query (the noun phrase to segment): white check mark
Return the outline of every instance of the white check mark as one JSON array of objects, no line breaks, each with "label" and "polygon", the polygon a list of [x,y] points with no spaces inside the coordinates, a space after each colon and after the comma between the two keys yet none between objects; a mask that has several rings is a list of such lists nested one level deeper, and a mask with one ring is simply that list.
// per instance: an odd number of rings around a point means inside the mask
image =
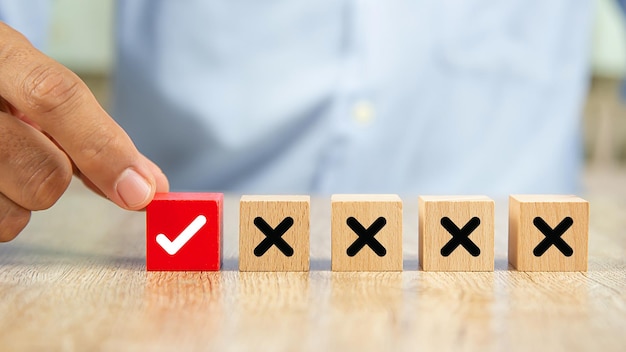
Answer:
[{"label": "white check mark", "polygon": [[208,221],[204,215],[198,215],[172,242],[163,234],[158,234],[156,237],[156,241],[168,254],[173,255],[177,253],[206,223]]}]

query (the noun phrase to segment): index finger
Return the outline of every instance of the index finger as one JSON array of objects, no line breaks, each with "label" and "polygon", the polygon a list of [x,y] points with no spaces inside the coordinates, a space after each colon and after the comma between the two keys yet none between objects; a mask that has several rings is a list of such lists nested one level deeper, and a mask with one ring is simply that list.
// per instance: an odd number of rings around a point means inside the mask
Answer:
[{"label": "index finger", "polygon": [[129,137],[123,130],[102,108],[84,83],[70,70],[38,51],[18,32],[0,22],[0,95],[38,125],[56,141],[74,162],[80,171],[109,198],[117,204],[128,209],[140,209],[145,207],[153,197],[157,187],[164,188],[156,183],[164,177],[154,176],[154,168],[147,159],[138,151]]}]

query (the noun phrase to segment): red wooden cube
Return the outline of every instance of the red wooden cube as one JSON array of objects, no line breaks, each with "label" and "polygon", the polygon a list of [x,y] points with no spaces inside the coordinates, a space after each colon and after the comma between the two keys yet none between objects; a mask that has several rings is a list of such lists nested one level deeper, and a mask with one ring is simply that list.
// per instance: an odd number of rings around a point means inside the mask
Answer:
[{"label": "red wooden cube", "polygon": [[148,271],[215,271],[220,269],[222,258],[223,198],[223,193],[158,193],[148,206],[146,212],[147,226],[146,267]]}]

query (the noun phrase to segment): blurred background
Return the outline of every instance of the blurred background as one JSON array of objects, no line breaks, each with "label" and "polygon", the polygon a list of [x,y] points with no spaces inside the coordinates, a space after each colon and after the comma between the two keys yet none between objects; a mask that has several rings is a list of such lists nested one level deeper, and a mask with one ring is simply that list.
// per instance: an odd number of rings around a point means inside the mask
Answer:
[{"label": "blurred background", "polygon": [[[587,190],[597,192],[617,192],[626,196],[626,85],[624,81],[626,74],[626,23],[623,8],[625,0],[596,0],[594,10],[594,25],[590,54],[590,62],[592,75],[584,111],[582,116],[585,134],[585,155],[586,165],[584,179]],[[101,103],[106,107],[109,103],[109,88],[114,56],[113,31],[115,0],[86,1],[78,0],[55,0],[53,4],[52,32],[48,54],[72,69],[85,80]]]}]

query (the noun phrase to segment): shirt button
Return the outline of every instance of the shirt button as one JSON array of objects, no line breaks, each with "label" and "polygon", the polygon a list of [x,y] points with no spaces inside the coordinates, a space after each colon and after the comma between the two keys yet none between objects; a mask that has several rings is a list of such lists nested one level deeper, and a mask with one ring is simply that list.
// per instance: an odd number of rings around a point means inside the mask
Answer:
[{"label": "shirt button", "polygon": [[352,113],[354,121],[360,125],[363,126],[369,125],[375,117],[375,110],[371,102],[364,100],[355,103]]}]

